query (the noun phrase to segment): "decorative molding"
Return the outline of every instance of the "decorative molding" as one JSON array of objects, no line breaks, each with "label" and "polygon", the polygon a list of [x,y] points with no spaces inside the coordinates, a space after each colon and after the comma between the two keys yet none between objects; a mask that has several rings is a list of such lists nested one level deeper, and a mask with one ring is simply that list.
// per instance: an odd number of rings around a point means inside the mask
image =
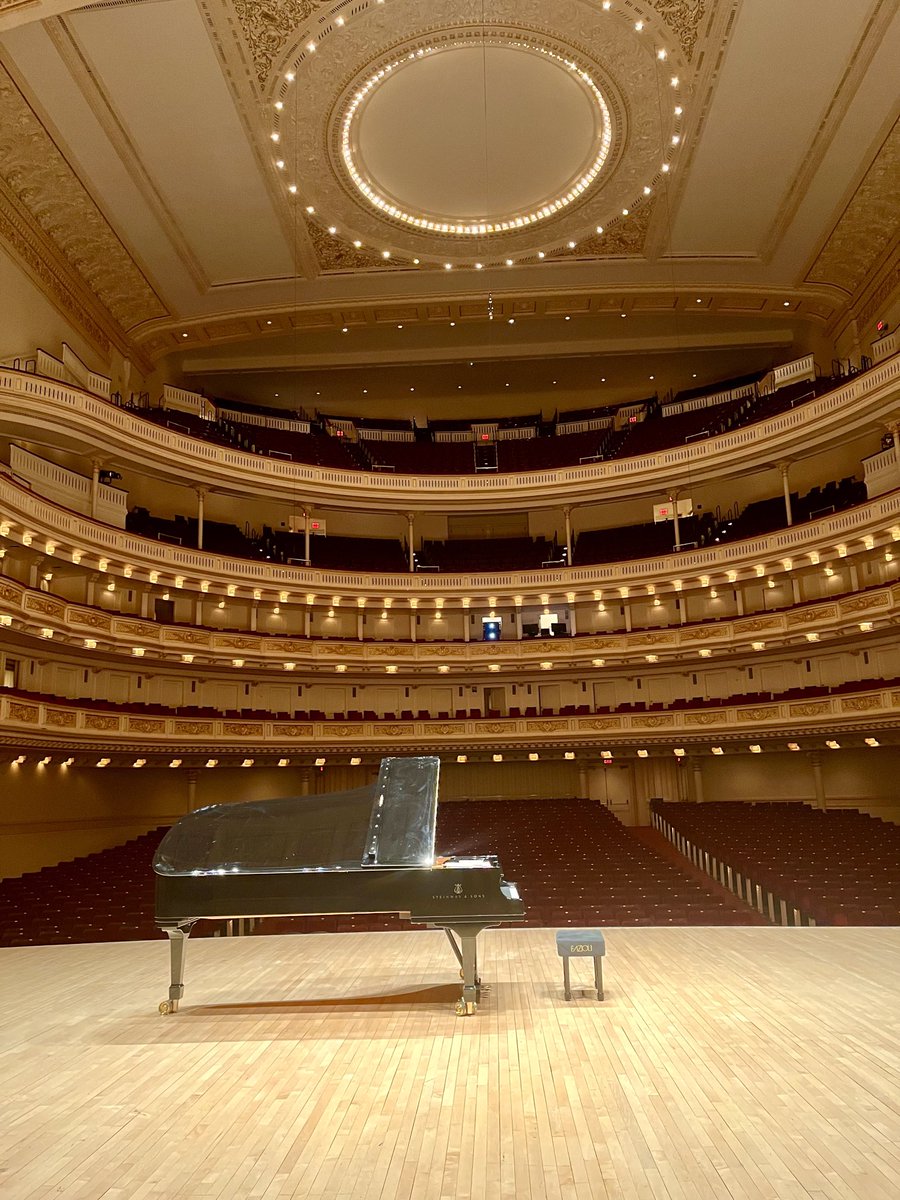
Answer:
[{"label": "decorative molding", "polygon": [[233,0],[233,8],[251,56],[257,79],[261,87],[265,84],[274,62],[278,59],[289,40],[306,21],[320,9],[334,4],[334,0],[268,0],[264,5],[257,0]]},{"label": "decorative molding", "polygon": [[0,168],[4,182],[124,331],[170,314],[51,137],[7,70],[0,64]]},{"label": "decorative molding", "polygon": [[692,62],[698,38],[701,24],[706,13],[706,0],[648,0],[649,4],[664,21],[677,38],[683,54],[688,62]]},{"label": "decorative molding", "polygon": [[900,176],[900,119],[892,128],[806,276],[808,283],[833,285],[851,296],[857,291],[897,234],[897,180]]}]

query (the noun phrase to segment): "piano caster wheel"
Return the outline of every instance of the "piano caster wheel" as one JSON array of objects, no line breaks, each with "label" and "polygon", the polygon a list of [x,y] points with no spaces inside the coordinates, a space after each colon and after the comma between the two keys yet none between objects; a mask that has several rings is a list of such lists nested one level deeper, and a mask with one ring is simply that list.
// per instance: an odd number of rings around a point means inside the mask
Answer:
[{"label": "piano caster wheel", "polygon": [[455,1011],[457,1016],[469,1016],[475,1013],[477,1006],[476,1002],[467,1002],[461,999],[456,1002]]},{"label": "piano caster wheel", "polygon": [[170,1000],[164,1000],[158,1005],[158,1010],[161,1015],[167,1015],[175,1011],[175,1006]]}]

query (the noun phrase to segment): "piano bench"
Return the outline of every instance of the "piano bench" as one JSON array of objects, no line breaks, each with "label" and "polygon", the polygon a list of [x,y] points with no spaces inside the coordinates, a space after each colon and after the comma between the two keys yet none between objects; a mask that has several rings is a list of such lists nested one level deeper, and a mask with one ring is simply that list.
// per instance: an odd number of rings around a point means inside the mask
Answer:
[{"label": "piano bench", "polygon": [[604,999],[602,972],[602,959],[605,954],[605,941],[603,933],[596,929],[563,929],[556,932],[557,953],[563,960],[564,986],[565,1000],[569,1002],[572,998],[569,961],[571,957],[592,957],[594,964],[594,981],[598,1002]]}]

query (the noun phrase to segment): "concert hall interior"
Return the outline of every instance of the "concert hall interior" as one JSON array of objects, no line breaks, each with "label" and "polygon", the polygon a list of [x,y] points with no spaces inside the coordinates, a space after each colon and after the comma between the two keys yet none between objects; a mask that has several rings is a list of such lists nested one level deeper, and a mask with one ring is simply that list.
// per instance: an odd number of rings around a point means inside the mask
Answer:
[{"label": "concert hall interior", "polygon": [[[0,0],[0,960],[10,1001],[0,1028],[16,1065],[0,1142],[13,1197],[564,1196],[885,1200],[899,1194],[896,925],[900,924],[900,202],[900,12],[895,0],[100,0]],[[160,1016],[174,918],[153,910],[167,830],[195,828],[198,809],[244,803],[244,826],[273,799],[292,796],[318,829],[356,804],[360,846],[388,757],[435,763],[416,854],[347,866],[338,853],[293,864],[333,874],[331,898],[211,913],[192,932],[185,1000]],[[554,930],[605,931],[605,1000],[581,985],[564,1001]],[[454,917],[417,926],[412,871],[429,897],[495,898],[468,916],[486,929],[456,962],[443,937]],[[275,869],[218,847],[183,877]],[[365,885],[386,862],[399,889],[379,909]]]}]

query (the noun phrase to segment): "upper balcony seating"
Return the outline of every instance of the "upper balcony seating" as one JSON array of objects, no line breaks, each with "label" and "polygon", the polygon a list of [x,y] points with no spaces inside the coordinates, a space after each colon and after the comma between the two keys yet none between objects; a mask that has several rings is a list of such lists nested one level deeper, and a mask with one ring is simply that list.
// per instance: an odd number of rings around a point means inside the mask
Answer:
[{"label": "upper balcony seating", "polygon": [[[408,555],[402,543],[397,539],[336,536],[332,535],[326,537],[314,536],[310,538],[310,565],[324,569],[352,570],[379,573],[408,572]],[[305,539],[302,533],[273,532],[268,530],[265,535],[270,535],[273,557],[277,562],[303,562]]]},{"label": "upper balcony seating", "polygon": [[514,538],[457,539],[443,541],[425,540],[417,558],[421,569],[436,568],[448,573],[465,573],[487,571],[527,570],[539,568],[543,562],[560,560],[560,549],[545,538],[518,537]]},{"label": "upper balcony seating", "polygon": [[[487,420],[501,429],[533,425],[539,432],[536,437],[497,441],[497,472],[539,471],[579,465],[582,460],[597,461],[617,457],[637,457],[677,446],[702,435],[711,436],[770,417],[825,392],[843,381],[825,377],[790,384],[767,396],[744,397],[704,409],[665,417],[657,399],[642,401],[647,419],[615,428],[555,435],[556,424],[614,417],[615,407],[586,409],[558,414],[554,422],[545,425],[537,415]],[[469,429],[471,421],[432,421],[428,427],[416,429],[416,440],[407,442],[373,438],[360,441],[326,434],[322,421],[313,421],[310,434],[243,422],[241,407],[234,401],[223,403],[215,422],[178,410],[136,409],[148,419],[179,432],[252,453],[339,470],[393,471],[399,474],[474,474],[476,467],[473,441],[433,441],[433,433],[444,428]],[[411,429],[410,421],[348,418],[351,423],[366,429]],[[253,412],[284,418],[297,414],[260,405]],[[714,391],[747,381],[739,380],[717,385]],[[676,400],[690,401],[691,393],[680,393]],[[709,386],[697,391],[711,393]]]},{"label": "upper balcony seating", "polygon": [[765,802],[756,804],[734,802],[676,803],[653,800],[652,809],[692,843],[820,924],[850,924],[875,925],[900,923],[900,826],[853,810],[822,811],[800,803]]}]

